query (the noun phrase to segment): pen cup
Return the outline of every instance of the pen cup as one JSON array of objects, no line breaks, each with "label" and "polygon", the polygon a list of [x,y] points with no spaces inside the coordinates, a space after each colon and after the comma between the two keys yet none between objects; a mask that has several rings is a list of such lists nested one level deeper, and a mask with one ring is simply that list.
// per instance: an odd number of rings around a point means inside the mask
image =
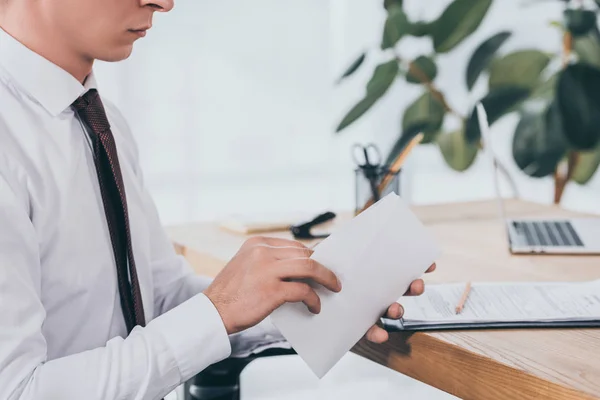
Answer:
[{"label": "pen cup", "polygon": [[371,169],[361,168],[355,168],[355,216],[372,205],[378,200],[393,192],[400,196],[400,171],[391,171],[384,167],[375,167]]}]

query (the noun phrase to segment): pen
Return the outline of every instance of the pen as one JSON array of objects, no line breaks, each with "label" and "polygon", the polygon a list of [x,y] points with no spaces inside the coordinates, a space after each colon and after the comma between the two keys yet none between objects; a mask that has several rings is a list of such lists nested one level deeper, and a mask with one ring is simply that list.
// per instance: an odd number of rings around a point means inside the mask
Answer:
[{"label": "pen", "polygon": [[465,289],[460,300],[460,301],[456,307],[456,314],[460,314],[462,311],[464,307],[471,290],[471,282],[467,282]]}]

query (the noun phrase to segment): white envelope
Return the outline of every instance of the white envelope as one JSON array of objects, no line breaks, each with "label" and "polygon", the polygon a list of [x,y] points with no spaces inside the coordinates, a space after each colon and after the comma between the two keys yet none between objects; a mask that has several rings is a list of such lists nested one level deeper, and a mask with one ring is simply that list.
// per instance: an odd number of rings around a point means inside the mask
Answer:
[{"label": "white envelope", "polygon": [[421,277],[439,255],[440,251],[434,239],[400,197],[392,193],[336,230],[316,247],[312,258],[333,271],[342,281],[342,291],[338,293],[331,292],[317,284],[313,284],[321,300],[321,312],[316,315],[311,313],[303,303],[288,303],[275,310],[271,317],[273,323],[317,376],[321,378],[362,338],[367,331],[385,312],[388,306],[399,299],[405,292],[412,281]]}]

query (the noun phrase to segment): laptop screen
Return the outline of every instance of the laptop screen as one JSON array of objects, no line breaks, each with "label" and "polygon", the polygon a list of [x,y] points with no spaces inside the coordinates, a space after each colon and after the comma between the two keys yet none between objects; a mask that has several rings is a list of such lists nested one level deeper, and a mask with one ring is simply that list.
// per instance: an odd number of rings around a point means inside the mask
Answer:
[{"label": "laptop screen", "polygon": [[[485,110],[481,103],[476,105],[479,124],[484,146],[484,152],[487,154],[492,166],[493,171],[494,189],[501,219],[509,240],[509,246],[514,239],[519,245],[532,246],[540,246],[544,247],[553,246],[583,246],[583,243],[571,225],[569,221],[512,221],[515,235],[510,234],[504,201],[501,193],[499,181],[499,165],[497,161],[497,157],[494,151],[488,120]],[[513,189],[515,196],[517,190]]]},{"label": "laptop screen", "polygon": [[487,115],[482,104],[479,102],[476,106],[479,124],[483,145],[483,152],[486,153],[492,167],[494,189],[494,193],[497,201],[499,211],[499,215],[504,223],[507,219],[506,212],[500,188],[499,179],[499,175],[497,157],[494,151]]}]

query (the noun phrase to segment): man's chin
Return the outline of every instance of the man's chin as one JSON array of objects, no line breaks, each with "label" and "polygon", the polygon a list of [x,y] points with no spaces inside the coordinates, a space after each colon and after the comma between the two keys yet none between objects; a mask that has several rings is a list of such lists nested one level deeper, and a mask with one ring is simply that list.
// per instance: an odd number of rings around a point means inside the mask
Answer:
[{"label": "man's chin", "polygon": [[101,61],[110,62],[115,62],[122,61],[130,57],[132,53],[133,49],[133,44],[129,44],[103,53],[94,58]]}]

